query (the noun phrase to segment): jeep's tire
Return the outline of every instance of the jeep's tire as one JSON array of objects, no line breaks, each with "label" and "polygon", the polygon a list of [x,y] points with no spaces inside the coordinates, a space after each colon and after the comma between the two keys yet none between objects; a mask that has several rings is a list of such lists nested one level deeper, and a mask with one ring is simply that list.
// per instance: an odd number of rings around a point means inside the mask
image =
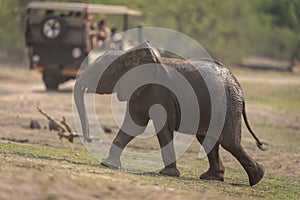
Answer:
[{"label": "jeep's tire", "polygon": [[61,78],[59,74],[56,70],[50,70],[45,69],[43,72],[43,79],[45,86],[48,92],[49,91],[57,91],[58,89],[58,87],[61,82]]},{"label": "jeep's tire", "polygon": [[65,35],[67,27],[66,21],[61,17],[57,16],[55,16],[49,15],[51,16],[46,16],[42,21],[41,26],[41,30],[40,30],[43,37],[48,40],[60,40]]}]

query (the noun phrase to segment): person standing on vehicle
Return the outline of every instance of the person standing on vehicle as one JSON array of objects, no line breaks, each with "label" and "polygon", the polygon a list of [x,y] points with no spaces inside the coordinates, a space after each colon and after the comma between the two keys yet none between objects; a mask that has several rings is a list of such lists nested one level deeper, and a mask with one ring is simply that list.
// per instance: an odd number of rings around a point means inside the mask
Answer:
[{"label": "person standing on vehicle", "polygon": [[88,15],[87,18],[87,26],[90,33],[89,32],[90,38],[90,39],[92,47],[93,49],[97,44],[97,33],[96,26],[95,26],[93,21],[94,17],[92,15]]},{"label": "person standing on vehicle", "polygon": [[98,41],[105,41],[109,36],[110,38],[111,32],[108,26],[107,25],[107,21],[104,19],[98,22]]}]

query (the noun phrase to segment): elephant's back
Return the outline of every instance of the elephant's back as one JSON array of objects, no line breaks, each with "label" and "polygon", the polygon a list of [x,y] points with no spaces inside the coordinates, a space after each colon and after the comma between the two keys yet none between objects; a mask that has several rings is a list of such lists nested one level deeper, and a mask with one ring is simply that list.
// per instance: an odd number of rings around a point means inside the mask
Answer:
[{"label": "elephant's back", "polygon": [[212,102],[220,104],[224,102],[228,113],[233,111],[228,107],[239,107],[233,112],[240,116],[240,106],[244,100],[243,93],[240,85],[229,69],[222,64],[214,60],[207,59],[189,60],[162,58],[162,63],[172,69],[176,70],[181,74],[188,80],[194,91],[198,99],[200,114],[200,122],[199,126],[201,131],[206,131],[210,123],[212,113]]},{"label": "elephant's back", "polygon": [[228,95],[233,94],[237,97],[243,100],[243,92],[239,83],[236,78],[231,72],[228,68],[227,68],[221,63],[215,60],[211,59],[206,59],[184,60],[180,59],[162,58],[162,64],[171,68],[177,71],[187,78],[191,85],[195,85],[194,87],[199,89],[199,84],[194,84],[200,80],[203,80],[206,85],[210,85],[211,81],[220,86],[224,87]]},{"label": "elephant's back", "polygon": [[[185,90],[181,93],[191,98],[195,95],[199,106],[200,116],[199,128],[203,131],[207,130],[210,122],[211,114],[211,101],[210,97],[209,90],[205,81],[205,77],[198,71],[198,67],[191,62],[186,60],[177,59],[161,58],[162,64],[164,64],[168,69],[175,70],[181,74],[188,82],[191,87],[192,87],[194,94],[187,93],[188,88],[184,87],[185,83],[178,81],[177,86],[179,91]],[[178,105],[177,107],[179,108],[182,106]],[[174,79],[173,75],[171,78]],[[194,108],[193,110],[198,110]]]}]

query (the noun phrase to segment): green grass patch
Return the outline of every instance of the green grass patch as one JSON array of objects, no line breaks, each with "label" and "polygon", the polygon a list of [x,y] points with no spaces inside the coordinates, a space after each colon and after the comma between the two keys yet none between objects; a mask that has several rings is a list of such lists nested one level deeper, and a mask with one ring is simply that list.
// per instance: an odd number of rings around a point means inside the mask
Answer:
[{"label": "green grass patch", "polygon": [[[199,160],[192,156],[185,155],[179,160],[178,165],[181,170],[182,176],[181,178],[174,178],[161,176],[156,173],[140,174],[135,174],[106,169],[99,166],[99,162],[91,156],[88,152],[75,150],[63,149],[59,149],[47,147],[31,145],[0,142],[0,153],[12,157],[19,157],[40,161],[66,163],[80,169],[93,169],[95,174],[101,174],[111,176],[115,179],[121,182],[125,182],[130,185],[134,185],[138,183],[140,186],[149,187],[156,186],[166,188],[172,188],[176,191],[182,194],[187,194],[191,197],[201,197],[201,194],[213,194],[212,196],[218,199],[225,196],[231,196],[236,198],[249,199],[296,199],[299,194],[299,184],[297,184],[297,177],[292,177],[278,176],[274,177],[267,174],[261,183],[254,187],[250,187],[248,184],[247,176],[241,167],[236,170],[229,166],[226,166],[228,171],[226,174],[226,179],[224,183],[212,181],[203,181],[199,179],[199,175],[206,170],[207,165],[206,160]],[[105,181],[98,177],[97,181]]]},{"label": "green grass patch", "polygon": [[6,154],[10,156],[19,156],[27,158],[38,159],[45,160],[62,161],[72,164],[81,165],[99,165],[99,163],[89,152],[85,151],[74,150],[66,149],[60,149],[47,147],[43,146],[27,145],[28,144],[24,145],[14,143],[10,143],[0,142],[0,150],[1,154]]},{"label": "green grass patch", "polygon": [[276,85],[274,86],[268,83],[264,84],[247,83],[243,83],[242,85],[244,89],[245,93],[246,101],[251,103],[260,104],[287,111],[292,114],[300,116],[300,84],[282,85]]}]

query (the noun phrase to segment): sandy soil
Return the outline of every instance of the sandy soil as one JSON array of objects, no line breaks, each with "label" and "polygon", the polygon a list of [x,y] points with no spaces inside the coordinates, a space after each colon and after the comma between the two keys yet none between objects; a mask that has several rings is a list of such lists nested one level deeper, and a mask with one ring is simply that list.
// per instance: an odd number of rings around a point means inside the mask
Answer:
[{"label": "sandy soil", "polygon": [[[168,198],[177,199],[198,199],[200,191],[202,199],[238,199],[249,194],[232,194],[224,189],[221,193],[212,194],[213,187],[218,187],[221,183],[209,186],[202,183],[204,188],[195,190],[196,194],[185,189],[184,184],[191,184],[191,189],[200,182],[197,177],[199,174],[195,175],[195,180],[190,181],[185,175],[181,180],[182,186],[175,184],[160,184],[161,177],[150,177],[152,182],[148,183],[140,176],[99,168],[96,160],[91,161],[98,167],[92,167],[80,160],[80,156],[73,154],[78,163],[71,163],[67,160],[53,159],[44,159],[40,156],[36,156],[26,153],[22,154],[19,150],[8,150],[0,147],[0,199],[17,199],[21,198],[30,199],[110,199],[154,199],[158,197],[162,199]],[[0,67],[0,135],[2,143],[19,145],[19,141],[12,141],[12,139],[27,140],[24,145],[31,145],[48,148],[59,149],[74,149],[80,151],[85,151],[78,140],[73,146],[65,142],[63,147],[55,134],[46,129],[38,130],[32,130],[27,127],[32,119],[40,121],[42,127],[47,126],[47,120],[37,112],[36,107],[38,105],[58,119],[64,115],[73,128],[74,126],[72,112],[72,90],[73,80],[62,85],[59,92],[45,92],[40,74],[25,69],[8,66]],[[269,140],[270,151],[266,152],[261,152],[257,150],[252,139],[248,133],[243,135],[243,142],[247,152],[264,164],[267,171],[266,177],[270,179],[281,179],[285,177],[293,184],[300,184],[299,180],[295,181],[292,177],[300,177],[299,141],[289,145],[289,140],[277,139],[271,135],[267,135],[271,130],[262,125],[258,129],[266,132],[259,135]],[[286,125],[296,129],[291,133],[299,132],[300,118],[288,117],[285,112],[256,104],[249,104],[250,118],[255,118],[254,123],[259,124],[262,120],[280,122],[287,118]],[[299,84],[300,80],[298,76],[278,79],[279,75],[269,76],[267,80],[262,76],[254,78],[243,74],[237,69],[237,78],[244,83],[265,83],[282,85],[287,84]],[[246,180],[246,176],[237,162],[226,152],[222,150],[221,154],[226,165],[230,165],[228,171],[232,170],[229,184],[236,182],[234,172],[243,174],[242,182]],[[109,110],[110,99],[107,95],[100,100],[105,103],[99,106],[99,110]],[[108,114],[101,118],[106,125],[116,128],[113,122],[111,122],[112,116]],[[197,152],[194,148],[186,153],[195,160]],[[189,166],[183,165],[184,171],[189,171]],[[206,169],[207,162],[201,168]],[[265,189],[259,188],[260,193]],[[173,178],[166,181],[172,182]],[[265,183],[262,187],[267,187]]]}]

